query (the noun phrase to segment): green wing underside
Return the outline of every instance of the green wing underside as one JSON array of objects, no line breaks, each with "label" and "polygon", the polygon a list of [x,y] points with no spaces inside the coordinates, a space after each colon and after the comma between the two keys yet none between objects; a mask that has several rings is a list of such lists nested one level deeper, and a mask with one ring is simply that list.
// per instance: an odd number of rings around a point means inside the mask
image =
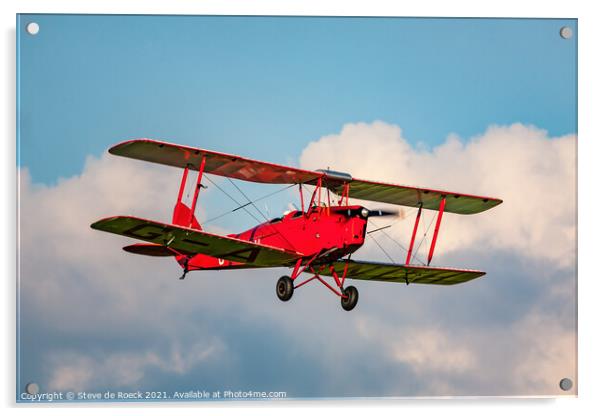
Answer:
[{"label": "green wing underside", "polygon": [[[422,266],[409,266],[398,264],[375,263],[356,261],[350,261],[349,264],[346,278],[350,279],[379,281],[388,282],[429,284],[444,285],[451,285],[466,282],[485,275],[483,271],[445,268],[437,268]],[[335,271],[339,277],[342,277],[345,267],[345,261],[338,261],[333,264]],[[322,275],[330,276],[333,274],[326,268],[319,273]]]},{"label": "green wing underside", "polygon": [[197,254],[203,254],[222,259],[249,264],[258,267],[268,267],[287,266],[293,264],[300,256],[299,254],[273,247],[258,244],[229,237],[216,235],[202,231],[177,226],[134,217],[120,216],[103,219],[91,224],[92,228],[149,242],[162,245],[174,250],[179,253],[188,255]]}]

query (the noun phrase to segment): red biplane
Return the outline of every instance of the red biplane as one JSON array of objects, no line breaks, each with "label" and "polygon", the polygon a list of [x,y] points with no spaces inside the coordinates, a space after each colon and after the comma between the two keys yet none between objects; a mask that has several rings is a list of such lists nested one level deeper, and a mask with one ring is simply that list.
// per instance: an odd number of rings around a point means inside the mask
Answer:
[{"label": "red biplane", "polygon": [[[291,300],[294,290],[315,279],[340,297],[343,309],[350,311],[358,302],[358,290],[353,286],[345,286],[347,279],[374,280],[378,281],[448,285],[465,282],[484,275],[482,271],[450,268],[430,267],[443,213],[472,214],[487,210],[501,203],[501,199],[355,179],[350,174],[326,170],[312,171],[258,161],[238,156],[147,139],[125,141],[108,150],[112,154],[182,168],[183,173],[171,224],[128,216],[117,216],[103,219],[92,224],[91,228],[146,241],[124,247],[127,252],[151,256],[173,256],[183,269],[182,280],[189,271],[204,270],[279,267],[293,268],[290,276],[283,276],[277,281],[276,292],[281,301]],[[194,214],[204,173],[259,183],[298,185],[301,209],[288,212],[282,217],[272,219],[240,233],[223,236],[203,231]],[[392,264],[351,260],[350,255],[364,244],[368,219],[375,216],[390,215],[391,211],[367,209],[359,205],[349,205],[349,198],[374,201],[418,208],[405,264]],[[411,264],[416,233],[423,209],[434,210],[438,212],[426,265]],[[198,171],[191,206],[185,205],[182,200],[190,169]],[[310,202],[305,204],[302,185],[314,186]],[[305,272],[312,275],[300,283],[300,276]],[[333,277],[334,285],[328,283],[324,276]],[[332,203],[331,196],[336,196],[336,202]],[[323,199],[323,190],[327,196]]]}]

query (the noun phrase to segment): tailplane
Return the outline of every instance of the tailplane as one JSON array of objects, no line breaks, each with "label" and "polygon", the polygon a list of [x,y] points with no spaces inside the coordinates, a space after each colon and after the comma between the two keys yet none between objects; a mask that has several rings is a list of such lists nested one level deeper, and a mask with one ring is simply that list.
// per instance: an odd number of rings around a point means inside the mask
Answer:
[{"label": "tailplane", "polygon": [[[156,257],[163,257],[178,256],[179,253],[161,244],[145,243],[139,243],[123,247],[123,250],[130,253]],[[201,231],[201,227],[198,221],[193,214],[191,217],[191,210],[188,206],[181,202],[178,202],[174,208],[172,223],[179,226],[188,227]]]}]

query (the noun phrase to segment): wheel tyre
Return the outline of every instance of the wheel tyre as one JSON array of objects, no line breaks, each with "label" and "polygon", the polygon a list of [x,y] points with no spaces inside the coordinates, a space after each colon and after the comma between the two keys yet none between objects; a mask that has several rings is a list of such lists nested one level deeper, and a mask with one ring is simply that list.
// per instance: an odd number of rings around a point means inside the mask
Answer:
[{"label": "wheel tyre", "polygon": [[359,294],[357,289],[353,286],[349,286],[343,290],[343,297],[341,297],[341,304],[343,309],[347,311],[351,311],[355,307],[357,303],[359,298]]},{"label": "wheel tyre", "polygon": [[293,294],[294,290],[294,284],[292,279],[288,276],[282,276],[278,281],[276,287],[276,291],[278,298],[282,301],[286,301],[290,300]]}]

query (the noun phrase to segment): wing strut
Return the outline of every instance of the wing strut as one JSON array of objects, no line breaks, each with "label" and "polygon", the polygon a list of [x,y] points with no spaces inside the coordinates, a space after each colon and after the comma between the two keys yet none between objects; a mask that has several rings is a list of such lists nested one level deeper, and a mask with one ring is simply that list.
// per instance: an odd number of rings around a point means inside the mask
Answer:
[{"label": "wing strut", "polygon": [[338,205],[341,206],[342,202],[345,201],[346,205],[349,205],[349,183],[347,182],[345,182],[342,189],[341,196],[340,200],[338,201]]},{"label": "wing strut", "polygon": [[303,186],[301,183],[298,185],[299,189],[300,199],[301,207],[301,211],[303,212],[305,211],[304,200],[302,185]]},{"label": "wing strut", "polygon": [[184,191],[187,180],[189,169],[187,165],[184,169],[182,177],[177,200],[176,205],[182,202],[183,193]]},{"label": "wing strut", "polygon": [[195,191],[191,207],[189,221],[188,227],[192,226],[194,215],[195,210],[201,186],[201,181],[205,165],[206,160],[206,156],[203,155],[200,166],[198,172],[196,184]]},{"label": "wing strut", "polygon": [[412,257],[412,252],[415,240],[415,238],[419,223],[421,217],[422,207],[422,203],[419,204],[419,209],[416,217],[412,235],[411,240],[408,251],[406,261],[406,265],[409,265]]},{"label": "wing strut", "polygon": [[310,201],[306,214],[308,217],[311,208],[313,207],[316,202],[316,194],[318,198],[317,203],[318,209],[321,209],[321,193],[322,181],[322,177],[319,177],[315,186],[315,188]]},{"label": "wing strut", "polygon": [[447,196],[443,195],[440,202],[439,207],[437,219],[434,232],[433,238],[429,252],[428,258],[427,265],[430,265],[431,260],[433,256],[439,230],[442,217],[445,207],[446,201],[446,197]]}]

